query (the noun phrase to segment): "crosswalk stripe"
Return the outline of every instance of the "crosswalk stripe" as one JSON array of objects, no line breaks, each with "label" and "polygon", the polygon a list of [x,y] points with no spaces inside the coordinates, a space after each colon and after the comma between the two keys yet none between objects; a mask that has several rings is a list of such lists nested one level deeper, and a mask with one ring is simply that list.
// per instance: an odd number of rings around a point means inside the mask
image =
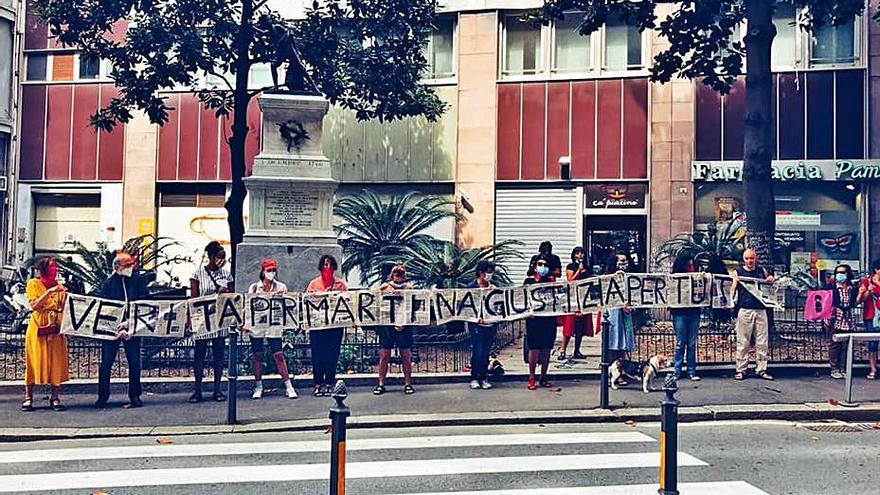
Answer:
[{"label": "crosswalk stripe", "polygon": [[[315,441],[194,444],[157,445],[63,449],[0,451],[0,464],[12,464],[82,460],[219,456],[274,453],[301,453],[329,451],[331,443],[327,440]],[[547,445],[655,442],[653,438],[639,432],[596,432],[549,434],[468,435],[456,436],[433,436],[406,438],[348,439],[347,450],[367,450],[441,448],[523,445]]]},{"label": "crosswalk stripe", "polygon": [[[641,485],[626,485],[586,487],[523,489],[476,491],[453,492],[415,493],[406,495],[656,495],[658,491],[658,484],[643,484]],[[677,488],[682,495],[768,495],[767,493],[745,482],[739,481],[731,482],[708,482],[680,483]]]},{"label": "crosswalk stripe", "polygon": [[[320,480],[328,478],[329,464],[302,464],[270,465],[224,466],[220,467],[94,471],[0,476],[0,492],[33,492],[72,489],[210,484]],[[563,471],[659,467],[659,453],[624,453],[620,454],[603,454],[442,459],[418,460],[405,460],[347,463],[346,468],[346,479],[503,473],[522,472]],[[707,464],[686,453],[679,453],[679,466],[706,466]]]}]

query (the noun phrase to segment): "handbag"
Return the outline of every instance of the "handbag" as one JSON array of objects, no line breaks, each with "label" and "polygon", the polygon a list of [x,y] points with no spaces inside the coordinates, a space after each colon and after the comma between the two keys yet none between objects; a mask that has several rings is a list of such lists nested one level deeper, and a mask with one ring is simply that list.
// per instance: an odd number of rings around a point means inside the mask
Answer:
[{"label": "handbag", "polygon": [[45,312],[47,316],[46,321],[51,322],[45,325],[39,325],[37,328],[37,335],[41,337],[46,336],[55,335],[60,333],[60,325],[56,324],[57,318],[57,312],[53,310],[49,310]]}]

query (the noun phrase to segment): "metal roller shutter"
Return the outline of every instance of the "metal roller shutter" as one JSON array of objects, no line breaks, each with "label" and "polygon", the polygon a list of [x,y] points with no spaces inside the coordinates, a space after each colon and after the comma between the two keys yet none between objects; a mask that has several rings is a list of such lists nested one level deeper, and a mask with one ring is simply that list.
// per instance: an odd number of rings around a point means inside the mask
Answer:
[{"label": "metal roller shutter", "polygon": [[583,221],[578,208],[577,189],[497,189],[496,194],[495,241],[499,242],[513,238],[525,244],[521,247],[524,258],[508,265],[508,269],[512,279],[516,282],[522,280],[525,276],[531,256],[537,253],[539,245],[542,241],[549,240],[553,245],[553,253],[560,257],[564,269],[570,257],[571,250],[582,242],[578,237],[579,223]]}]

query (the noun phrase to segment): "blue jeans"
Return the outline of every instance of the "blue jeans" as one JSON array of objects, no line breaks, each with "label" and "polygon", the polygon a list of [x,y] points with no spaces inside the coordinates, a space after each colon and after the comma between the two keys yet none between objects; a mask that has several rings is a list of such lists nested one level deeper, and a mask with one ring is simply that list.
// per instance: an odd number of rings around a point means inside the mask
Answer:
[{"label": "blue jeans", "polygon": [[688,375],[693,377],[696,373],[696,345],[700,319],[699,315],[673,315],[673,324],[676,336],[676,340],[674,360],[674,371],[676,376],[681,376],[683,361],[686,353]]},{"label": "blue jeans", "polygon": [[473,347],[471,361],[471,376],[472,380],[486,380],[489,357],[494,341],[497,327],[495,325],[487,326],[471,323],[468,325]]}]

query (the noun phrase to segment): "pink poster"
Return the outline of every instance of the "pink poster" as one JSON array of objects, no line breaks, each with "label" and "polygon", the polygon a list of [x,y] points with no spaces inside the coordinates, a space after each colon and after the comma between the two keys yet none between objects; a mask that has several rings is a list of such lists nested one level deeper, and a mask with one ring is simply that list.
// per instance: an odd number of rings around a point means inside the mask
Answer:
[{"label": "pink poster", "polygon": [[832,314],[832,310],[833,298],[832,291],[828,290],[812,290],[807,292],[807,298],[805,306],[805,320],[809,321],[826,320],[830,318]]}]

